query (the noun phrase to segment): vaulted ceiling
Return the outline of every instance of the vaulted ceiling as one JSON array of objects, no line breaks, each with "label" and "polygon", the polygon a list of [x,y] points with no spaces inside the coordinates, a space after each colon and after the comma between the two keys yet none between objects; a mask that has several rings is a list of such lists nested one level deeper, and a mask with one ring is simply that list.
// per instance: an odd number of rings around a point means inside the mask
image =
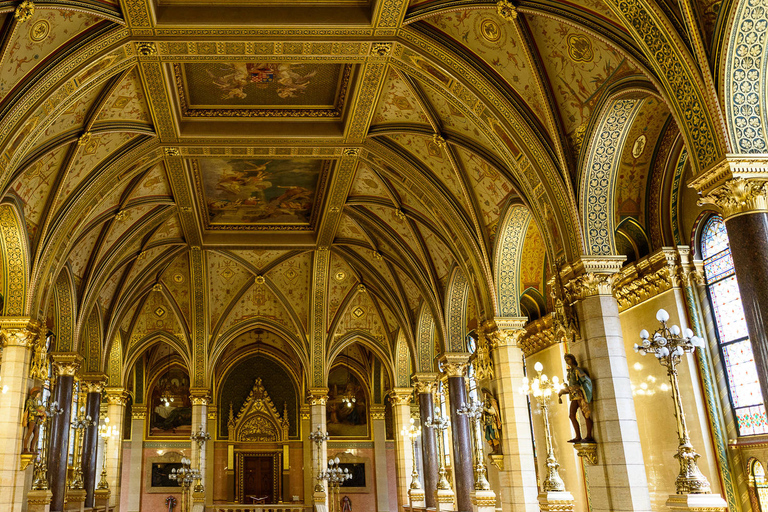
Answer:
[{"label": "vaulted ceiling", "polygon": [[[619,6],[601,0],[496,2],[374,0],[284,2],[240,0],[215,4],[192,0],[124,0],[120,2],[84,0],[69,3],[41,2],[26,20],[11,3],[4,4],[0,82],[3,198],[18,207],[26,227],[30,249],[29,312],[47,311],[52,324],[71,316],[73,349],[89,344],[98,367],[105,367],[114,342],[127,362],[162,331],[187,361],[215,361],[224,343],[255,319],[291,340],[297,355],[311,367],[317,338],[328,338],[322,353],[329,358],[356,333],[368,333],[378,355],[395,367],[399,342],[416,354],[429,345],[448,346],[451,275],[458,271],[468,288],[462,330],[499,314],[496,280],[499,230],[510,206],[524,205],[533,216],[525,230],[518,288],[529,295],[520,307],[532,317],[546,310],[546,269],[583,252],[579,185],[600,129],[617,97],[630,102],[611,214],[624,227],[614,243],[618,251],[638,257],[668,240],[652,212],[648,182],[660,158],[669,166],[671,147],[682,147],[677,110],[644,45],[638,43]],[[675,40],[706,69],[715,61],[720,34],[719,2],[699,1],[694,18],[675,2],[653,4]],[[61,297],[69,293],[72,309],[62,312]],[[696,34],[685,28],[694,19]]]}]

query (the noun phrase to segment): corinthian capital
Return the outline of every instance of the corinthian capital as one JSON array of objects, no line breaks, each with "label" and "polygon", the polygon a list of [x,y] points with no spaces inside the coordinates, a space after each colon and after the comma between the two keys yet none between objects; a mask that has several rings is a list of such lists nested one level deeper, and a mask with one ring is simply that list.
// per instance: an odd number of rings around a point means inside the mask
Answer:
[{"label": "corinthian capital", "polygon": [[395,387],[388,393],[388,397],[390,401],[393,405],[407,405],[411,403],[413,395],[413,389],[408,387]]},{"label": "corinthian capital", "polygon": [[439,373],[425,373],[417,373],[412,376],[412,379],[416,393],[421,394],[431,393],[433,392],[439,378]]},{"label": "corinthian capital", "polygon": [[725,159],[690,181],[689,185],[697,190],[701,196],[699,204],[710,204],[716,207],[726,219],[736,215],[755,212],[768,212],[768,158],[745,155],[728,155]]},{"label": "corinthian capital", "polygon": [[121,387],[105,387],[105,396],[107,401],[109,405],[113,405],[126,406],[129,395],[125,389]]},{"label": "corinthian capital", "polygon": [[469,360],[469,354],[463,353],[449,352],[442,355],[439,360],[442,365],[442,371],[449,377],[463,377]]},{"label": "corinthian capital", "polygon": [[4,317],[0,325],[0,342],[4,346],[11,346],[32,347],[38,340],[41,327],[38,322],[28,317]]},{"label": "corinthian capital", "polygon": [[60,376],[74,376],[80,367],[83,359],[78,353],[70,352],[55,352],[51,354],[55,375]]},{"label": "corinthian capital", "polygon": [[597,295],[612,295],[614,282],[626,256],[584,256],[573,264],[565,266],[561,271],[561,276],[568,301],[573,302]]}]

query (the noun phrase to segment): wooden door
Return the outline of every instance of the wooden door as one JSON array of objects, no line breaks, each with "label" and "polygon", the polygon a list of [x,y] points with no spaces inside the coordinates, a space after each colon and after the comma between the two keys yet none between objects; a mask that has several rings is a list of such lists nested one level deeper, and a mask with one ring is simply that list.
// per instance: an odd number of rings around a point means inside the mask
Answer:
[{"label": "wooden door", "polygon": [[256,503],[274,503],[275,490],[274,487],[274,458],[271,456],[246,456],[243,461],[243,502],[247,504]]}]

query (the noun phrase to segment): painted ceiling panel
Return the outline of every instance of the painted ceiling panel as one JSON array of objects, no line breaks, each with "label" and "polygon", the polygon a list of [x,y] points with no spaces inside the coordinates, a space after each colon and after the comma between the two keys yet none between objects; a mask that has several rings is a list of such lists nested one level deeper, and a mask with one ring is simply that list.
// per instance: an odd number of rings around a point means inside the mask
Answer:
[{"label": "painted ceiling panel", "polygon": [[98,298],[98,302],[103,311],[109,311],[112,306],[115,299],[115,293],[119,282],[125,272],[125,268],[121,268],[110,277],[104,285]]},{"label": "painted ceiling panel", "polygon": [[421,106],[412,93],[405,82],[394,69],[390,68],[388,75],[384,83],[378,106],[373,118],[372,124],[397,123],[412,123],[424,125],[430,124]]},{"label": "painted ceiling panel", "polygon": [[167,178],[163,163],[158,163],[152,168],[141,182],[130,194],[127,201],[138,198],[155,196],[164,197],[172,197],[172,193]]},{"label": "painted ceiling panel", "polygon": [[191,326],[191,320],[192,318],[190,309],[191,299],[191,293],[189,283],[190,279],[189,264],[189,258],[187,253],[182,253],[177,257],[165,271],[161,279],[163,283],[168,289],[171,294],[178,305],[187,326]]},{"label": "painted ceiling panel", "polygon": [[535,222],[531,221],[528,226],[525,238],[521,260],[520,290],[524,291],[531,286],[542,294],[546,296],[546,292],[544,288],[544,267],[546,252],[546,248],[542,237]]},{"label": "painted ceiling panel", "polygon": [[359,247],[355,247],[353,250],[364,262],[375,270],[385,281],[389,286],[393,294],[397,295],[396,289],[397,290],[394,278],[386,262],[383,258],[379,258],[375,256],[373,250]]},{"label": "painted ceiling panel", "polygon": [[135,225],[142,217],[150,212],[156,205],[150,204],[146,204],[127,209],[121,219],[116,217],[111,226],[108,233],[100,247],[98,254],[98,260],[103,260],[107,252],[111,250],[113,245],[123,234],[135,229]]},{"label": "painted ceiling panel", "polygon": [[367,245],[370,243],[365,236],[361,227],[346,215],[343,215],[336,236],[337,239],[352,239],[357,240]]},{"label": "painted ceiling panel", "polygon": [[309,251],[293,257],[277,266],[266,275],[284,296],[289,306],[298,316],[304,329],[308,329],[310,296],[312,273],[312,255]]},{"label": "painted ceiling panel", "polygon": [[344,259],[335,254],[332,254],[330,264],[328,293],[327,297],[328,311],[328,327],[335,316],[337,311],[341,306],[343,301],[354,286],[358,284],[358,280],[356,275]]},{"label": "painted ceiling panel", "polygon": [[283,305],[266,284],[254,284],[237,303],[227,317],[223,324],[220,332],[224,332],[241,322],[254,318],[262,319],[274,322],[280,325],[290,332],[295,334],[299,333],[290,315]]},{"label": "painted ceiling panel", "polygon": [[349,333],[356,331],[361,331],[372,336],[386,352],[388,347],[385,325],[379,316],[378,312],[370,296],[367,292],[357,292],[339,318],[337,326],[334,334],[334,338],[339,338]]},{"label": "painted ceiling panel", "polygon": [[403,219],[396,216],[394,208],[389,208],[370,204],[365,207],[386,224],[386,225],[397,233],[416,258],[418,258],[420,262],[424,263],[424,256],[416,238],[413,232]]},{"label": "painted ceiling panel", "polygon": [[134,261],[130,263],[130,270],[126,280],[126,286],[134,285],[136,280],[146,278],[145,271],[149,265],[153,264],[159,256],[169,250],[169,247],[165,246],[159,246],[140,252]]},{"label": "painted ceiling panel", "polygon": [[86,266],[97,242],[99,236],[101,232],[101,226],[96,226],[88,232],[88,233],[82,240],[77,243],[70,254],[70,260],[71,270],[74,275],[82,279],[85,275],[87,270]]},{"label": "painted ceiling panel", "polygon": [[367,165],[361,164],[358,168],[349,195],[350,197],[367,196],[380,197],[391,201],[387,190],[383,183],[377,174],[370,169]]},{"label": "painted ceiling panel", "polygon": [[253,276],[247,269],[234,260],[216,252],[207,251],[208,273],[208,295],[210,318],[210,326],[215,326],[226,308],[245,284],[252,280]]},{"label": "painted ceiling panel", "polygon": [[167,301],[162,293],[158,291],[151,291],[148,296],[138,316],[135,324],[130,336],[129,348],[135,345],[143,338],[151,334],[159,331],[163,331],[172,335],[185,333],[172,307]]},{"label": "painted ceiling panel", "polygon": [[430,257],[437,273],[438,279],[442,281],[447,278],[454,261],[452,254],[445,245],[431,230],[420,224],[419,229],[421,235],[424,240],[429,252]]},{"label": "painted ceiling panel", "polygon": [[179,220],[177,216],[173,216],[166,220],[164,224],[159,227],[148,241],[148,244],[152,244],[158,242],[166,241],[170,239],[184,239],[183,233],[179,225]]},{"label": "painted ceiling panel", "polygon": [[63,110],[53,122],[40,137],[40,143],[45,142],[66,131],[82,127],[91,108],[101,91],[101,87],[92,87],[80,95],[70,106]]},{"label": "painted ceiling panel", "polygon": [[151,118],[137,69],[135,67],[121,82],[112,93],[105,103],[97,118],[98,121],[135,121],[150,124]]},{"label": "painted ceiling panel", "polygon": [[422,297],[419,289],[413,281],[408,277],[397,267],[395,270],[401,283],[407,299],[409,308],[415,312],[420,305]]},{"label": "painted ceiling panel", "polygon": [[465,171],[468,175],[479,206],[482,212],[484,225],[488,226],[497,222],[506,202],[514,190],[509,182],[500,174],[498,170],[476,155],[462,149],[456,149]]},{"label": "painted ceiling panel", "polygon": [[231,250],[233,254],[238,256],[252,265],[257,269],[262,269],[270,263],[289,251],[283,250],[250,249],[252,250]]}]

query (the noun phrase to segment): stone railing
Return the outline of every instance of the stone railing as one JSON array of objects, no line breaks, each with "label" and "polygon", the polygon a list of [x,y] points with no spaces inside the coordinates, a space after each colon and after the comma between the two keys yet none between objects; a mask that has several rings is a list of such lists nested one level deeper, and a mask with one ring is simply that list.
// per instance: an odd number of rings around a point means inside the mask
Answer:
[{"label": "stone railing", "polygon": [[312,505],[282,503],[284,504],[218,504],[211,507],[206,506],[206,510],[210,510],[213,512],[308,512],[312,510]]}]

